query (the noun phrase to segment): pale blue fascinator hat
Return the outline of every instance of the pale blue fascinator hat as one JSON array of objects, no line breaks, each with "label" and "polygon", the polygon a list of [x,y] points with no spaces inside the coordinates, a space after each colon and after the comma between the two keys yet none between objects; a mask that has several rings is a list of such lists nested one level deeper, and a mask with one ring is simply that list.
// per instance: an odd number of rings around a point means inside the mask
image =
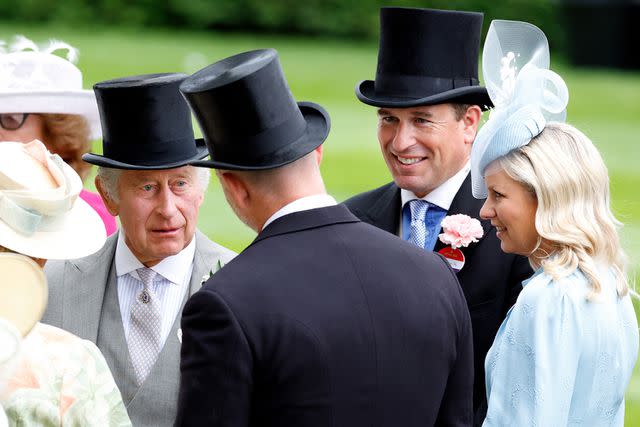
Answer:
[{"label": "pale blue fascinator hat", "polygon": [[472,147],[471,161],[472,195],[478,199],[487,198],[487,190],[484,178],[485,170],[493,161],[526,144],[542,132],[547,123],[551,121],[564,121],[566,117],[566,108],[569,96],[567,86],[561,77],[549,69],[550,60],[548,42],[543,32],[535,26],[526,22],[499,20],[493,20],[490,26],[483,50],[483,75],[488,93],[495,107],[491,112],[488,120],[479,131]]}]

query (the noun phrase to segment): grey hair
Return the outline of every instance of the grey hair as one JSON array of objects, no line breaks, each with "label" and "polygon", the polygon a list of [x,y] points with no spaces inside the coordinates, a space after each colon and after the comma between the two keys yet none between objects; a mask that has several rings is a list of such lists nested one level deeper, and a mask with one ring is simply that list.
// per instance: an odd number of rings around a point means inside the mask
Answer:
[{"label": "grey hair", "polygon": [[[99,166],[97,170],[97,177],[101,182],[103,190],[108,198],[116,202],[119,202],[118,183],[119,178],[123,170],[121,169],[111,168]],[[210,171],[208,168],[198,167],[193,167],[197,173],[196,180],[202,193],[206,192],[210,181]]]},{"label": "grey hair", "polygon": [[117,189],[118,181],[122,171],[121,169],[111,168],[99,166],[97,170],[96,178],[99,179],[106,197],[116,202],[120,201]]}]

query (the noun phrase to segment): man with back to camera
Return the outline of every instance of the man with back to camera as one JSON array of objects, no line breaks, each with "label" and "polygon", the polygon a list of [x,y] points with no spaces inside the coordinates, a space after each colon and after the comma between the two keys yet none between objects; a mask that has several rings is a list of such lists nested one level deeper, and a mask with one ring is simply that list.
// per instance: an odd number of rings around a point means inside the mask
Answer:
[{"label": "man with back to camera", "polygon": [[243,252],[218,272],[185,304],[182,322],[181,382],[177,426],[379,426],[470,425],[472,417],[472,358],[470,321],[463,294],[446,261],[358,220],[326,193],[319,168],[323,143],[329,132],[329,115],[318,104],[294,101],[274,49],[246,52],[217,62],[188,78],[180,87],[199,121],[212,159],[193,164],[215,168],[226,197],[237,216],[259,234]]},{"label": "man with back to camera", "polygon": [[[357,195],[343,203],[361,220],[415,243],[429,251],[441,251],[447,246],[438,240],[442,221],[447,215],[462,214],[478,219],[483,200],[474,199],[471,192],[469,159],[482,111],[492,105],[485,88],[479,85],[477,65],[483,15],[479,13],[426,9],[400,8],[381,8],[381,26],[378,62],[375,81],[365,80],[356,85],[356,95],[361,102],[378,108],[378,138],[383,156],[394,181],[377,189]],[[521,282],[531,276],[532,271],[525,257],[502,253],[495,229],[488,221],[482,221],[484,235],[478,242],[461,249],[464,261],[452,260],[469,307],[473,328],[474,350],[474,400],[475,424],[481,424],[486,412],[486,397],[484,375],[484,359],[500,325],[522,288]]]}]

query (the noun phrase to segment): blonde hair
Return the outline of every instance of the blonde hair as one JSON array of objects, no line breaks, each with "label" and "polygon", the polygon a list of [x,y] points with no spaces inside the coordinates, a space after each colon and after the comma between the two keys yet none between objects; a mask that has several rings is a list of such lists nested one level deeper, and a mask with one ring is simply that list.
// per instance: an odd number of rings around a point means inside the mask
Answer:
[{"label": "blonde hair", "polygon": [[85,118],[79,115],[63,114],[41,114],[43,121],[43,125],[44,143],[51,152],[57,154],[76,171],[84,182],[92,166],[82,160],[82,155],[88,152],[91,148],[89,136],[90,132],[89,125]]},{"label": "blonde hair", "polygon": [[[529,259],[534,268],[543,267],[545,272],[555,279],[566,276],[578,269],[585,275],[592,288],[589,299],[598,294],[602,288],[595,262],[602,262],[613,267],[616,277],[618,295],[623,296],[630,292],[626,276],[626,257],[621,247],[617,229],[622,225],[614,216],[610,208],[610,195],[608,171],[596,147],[582,132],[565,123],[547,123],[544,130],[528,144],[513,151],[498,160],[500,167],[511,177],[535,195],[538,202],[535,220],[535,225],[538,235],[538,244]],[[551,249],[552,256],[543,253],[547,247]]]}]

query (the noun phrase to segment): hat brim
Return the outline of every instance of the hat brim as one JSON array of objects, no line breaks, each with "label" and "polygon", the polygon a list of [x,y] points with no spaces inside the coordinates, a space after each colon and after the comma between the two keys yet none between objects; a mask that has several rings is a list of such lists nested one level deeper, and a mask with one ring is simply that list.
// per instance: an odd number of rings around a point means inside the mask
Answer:
[{"label": "hat brim", "polygon": [[[42,317],[47,303],[47,281],[42,268],[29,258],[20,254],[2,253],[0,257],[0,270],[3,276],[3,285],[0,289],[0,319],[7,321],[24,337]],[[7,335],[2,335],[9,333],[12,328],[4,324],[0,324],[0,341],[3,346],[7,345]]]},{"label": "hat brim", "polygon": [[357,84],[355,90],[357,98],[362,102],[369,105],[379,107],[399,108],[421,106],[448,103],[470,104],[480,106],[483,112],[494,106],[485,88],[481,86],[468,86],[454,89],[425,97],[414,98],[393,96],[376,93],[375,88],[375,82],[371,80],[364,80]]},{"label": "hat brim", "polygon": [[299,108],[307,124],[304,134],[299,138],[276,153],[270,153],[269,157],[274,160],[268,160],[256,165],[246,165],[210,160],[192,161],[191,165],[196,166],[228,170],[264,170],[277,168],[293,162],[301,158],[314,150],[324,142],[329,134],[330,126],[330,119],[329,115],[325,109],[319,105],[311,102],[297,102]]},{"label": "hat brim", "polygon": [[106,232],[103,221],[95,210],[83,200],[78,198],[71,209],[62,218],[54,231],[37,231],[31,235],[25,235],[15,230],[0,219],[0,245],[21,254],[36,258],[47,259],[74,259],[90,255],[100,249],[106,240]]},{"label": "hat brim", "polygon": [[91,153],[87,153],[82,156],[83,160],[88,163],[99,166],[110,168],[132,170],[151,170],[172,169],[192,164],[193,161],[202,159],[209,155],[207,148],[203,139],[199,138],[200,139],[195,139],[197,154],[194,156],[176,161],[154,165],[142,165],[126,163],[111,159],[102,155]]},{"label": "hat brim", "polygon": [[83,116],[87,120],[90,130],[90,137],[92,140],[101,138],[102,132],[98,109],[94,92],[87,90],[80,90],[76,91],[39,91],[35,92],[13,91],[8,91],[0,92],[0,113],[33,113],[56,114],[67,114]]}]

